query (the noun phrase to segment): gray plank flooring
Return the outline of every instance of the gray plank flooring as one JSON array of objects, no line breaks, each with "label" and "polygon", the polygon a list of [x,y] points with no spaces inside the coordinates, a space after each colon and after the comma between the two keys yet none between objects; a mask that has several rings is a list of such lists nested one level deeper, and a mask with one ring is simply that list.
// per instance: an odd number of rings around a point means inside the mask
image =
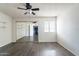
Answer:
[{"label": "gray plank flooring", "polygon": [[0,48],[0,56],[74,56],[72,53],[67,50],[57,43],[55,42],[33,42],[22,40],[22,37],[20,41],[19,39],[17,42],[9,44]]}]

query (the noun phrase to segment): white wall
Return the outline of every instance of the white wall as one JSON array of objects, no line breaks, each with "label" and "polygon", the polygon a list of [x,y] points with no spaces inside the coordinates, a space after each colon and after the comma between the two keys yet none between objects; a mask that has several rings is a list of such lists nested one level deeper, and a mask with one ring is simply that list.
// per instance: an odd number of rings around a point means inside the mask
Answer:
[{"label": "white wall", "polygon": [[12,19],[12,42],[16,42],[17,37],[16,32],[17,34],[16,27],[16,23],[15,19]]},{"label": "white wall", "polygon": [[59,16],[58,15],[57,24],[57,30],[58,34],[57,32],[58,36],[58,39],[57,40],[59,44],[60,44],[67,49],[73,53],[73,54],[78,55],[79,55],[79,7],[74,7],[68,11],[64,13]]},{"label": "white wall", "polygon": [[[5,14],[0,12],[0,47],[1,47],[12,42],[12,18]],[[5,22],[5,24],[2,23]],[[1,28],[4,27],[6,28]]]},{"label": "white wall", "polygon": [[28,32],[26,32],[28,28],[27,27],[26,23],[24,22],[16,22],[16,26],[17,30],[16,28],[17,32],[17,39],[19,39],[27,35],[25,34]]}]

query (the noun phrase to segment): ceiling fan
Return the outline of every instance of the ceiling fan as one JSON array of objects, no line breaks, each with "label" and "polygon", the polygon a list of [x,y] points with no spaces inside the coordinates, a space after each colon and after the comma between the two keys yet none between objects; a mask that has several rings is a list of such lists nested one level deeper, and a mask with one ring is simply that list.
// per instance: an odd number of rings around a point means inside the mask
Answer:
[{"label": "ceiling fan", "polygon": [[16,7],[19,9],[23,10],[27,10],[24,14],[26,15],[27,14],[29,13],[27,12],[28,10],[30,14],[36,15],[35,14],[33,11],[39,11],[39,8],[32,8],[32,4],[31,6],[30,3],[25,3],[25,8]]}]

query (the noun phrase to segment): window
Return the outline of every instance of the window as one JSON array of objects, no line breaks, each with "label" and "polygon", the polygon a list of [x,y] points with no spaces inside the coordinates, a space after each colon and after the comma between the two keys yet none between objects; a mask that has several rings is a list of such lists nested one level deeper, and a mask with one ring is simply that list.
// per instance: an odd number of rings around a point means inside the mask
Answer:
[{"label": "window", "polygon": [[55,32],[55,21],[45,21],[44,24],[44,32]]},{"label": "window", "polygon": [[46,21],[44,23],[44,30],[45,32],[49,32],[49,23],[50,22]]}]

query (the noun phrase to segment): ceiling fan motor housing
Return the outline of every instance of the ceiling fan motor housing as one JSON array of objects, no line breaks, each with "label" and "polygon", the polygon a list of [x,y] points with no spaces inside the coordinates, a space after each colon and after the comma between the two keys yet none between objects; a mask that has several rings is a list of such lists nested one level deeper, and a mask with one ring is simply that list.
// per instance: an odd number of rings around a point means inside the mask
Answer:
[{"label": "ceiling fan motor housing", "polygon": [[27,4],[26,7],[27,9],[31,9],[32,7],[32,6]]}]

